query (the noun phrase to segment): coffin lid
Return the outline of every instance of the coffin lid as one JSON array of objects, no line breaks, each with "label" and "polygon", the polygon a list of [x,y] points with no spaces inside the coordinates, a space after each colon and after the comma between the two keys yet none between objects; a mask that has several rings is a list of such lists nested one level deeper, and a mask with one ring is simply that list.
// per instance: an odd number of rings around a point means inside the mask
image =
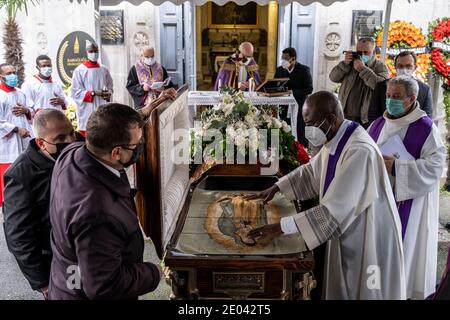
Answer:
[{"label": "coffin lid", "polygon": [[[188,104],[188,95],[187,84],[178,90],[178,96],[176,100],[164,103],[153,111],[148,122],[143,129],[147,145],[143,156],[140,160],[137,167],[137,186],[138,192],[137,205],[139,217],[145,234],[151,237],[159,257],[161,258],[173,234],[175,227],[189,191],[189,164],[188,160],[189,132]],[[185,152],[183,161],[174,161],[175,151],[182,146]]]}]

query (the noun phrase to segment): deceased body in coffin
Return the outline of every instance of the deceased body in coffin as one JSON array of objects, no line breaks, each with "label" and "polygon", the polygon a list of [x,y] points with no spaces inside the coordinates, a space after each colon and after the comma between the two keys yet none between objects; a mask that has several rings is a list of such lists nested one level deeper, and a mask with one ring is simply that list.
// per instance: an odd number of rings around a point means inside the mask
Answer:
[{"label": "deceased body in coffin", "polygon": [[[274,200],[265,205],[260,201],[255,200],[247,201],[243,199],[244,195],[254,192],[255,190],[238,191],[224,190],[223,185],[217,186],[219,190],[210,190],[213,180],[220,181],[218,177],[207,177],[208,183],[202,183],[194,190],[186,222],[177,243],[177,249],[186,253],[203,254],[286,254],[300,252],[305,249],[304,243],[299,234],[279,237],[273,240],[259,238],[255,240],[248,237],[249,231],[268,224],[279,223],[282,217],[296,214],[295,206],[281,195],[277,194]],[[222,177],[222,179],[235,180],[234,187],[243,185],[236,180],[244,180],[257,179],[251,183],[255,186],[260,186],[261,179],[254,178]]]}]

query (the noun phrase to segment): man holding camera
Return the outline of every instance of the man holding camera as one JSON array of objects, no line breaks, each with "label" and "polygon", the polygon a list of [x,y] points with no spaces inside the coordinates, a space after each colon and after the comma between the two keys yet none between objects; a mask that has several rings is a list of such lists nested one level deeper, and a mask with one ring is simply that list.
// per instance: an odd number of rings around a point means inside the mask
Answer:
[{"label": "man holding camera", "polygon": [[343,107],[345,118],[357,122],[365,127],[369,126],[368,113],[369,107],[376,84],[389,78],[389,72],[387,66],[382,62],[376,59],[375,52],[375,41],[371,38],[360,38],[357,44],[357,52],[353,52],[349,51],[345,52],[345,59],[333,68],[329,76],[330,80],[337,83],[342,83],[338,94]]}]

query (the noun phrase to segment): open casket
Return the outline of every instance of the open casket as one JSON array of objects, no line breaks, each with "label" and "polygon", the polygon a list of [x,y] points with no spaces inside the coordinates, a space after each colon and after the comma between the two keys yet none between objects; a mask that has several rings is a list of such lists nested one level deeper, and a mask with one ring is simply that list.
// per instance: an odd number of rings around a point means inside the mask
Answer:
[{"label": "open casket", "polygon": [[249,230],[266,224],[279,222],[281,217],[295,214],[298,210],[294,204],[278,194],[270,204],[264,205],[255,201],[244,201],[240,195],[266,189],[274,184],[279,177],[257,175],[258,170],[246,170],[246,166],[224,165],[218,170],[212,170],[195,183],[189,179],[189,165],[185,154],[185,161],[174,161],[174,156],[188,151],[189,127],[187,100],[187,87],[179,89],[178,99],[166,103],[153,110],[144,130],[146,149],[137,166],[136,179],[138,192],[136,198],[139,218],[145,233],[152,238],[159,258],[165,257],[166,279],[172,287],[172,299],[254,298],[259,299],[309,299],[311,289],[316,285],[312,273],[314,262],[311,252],[307,250],[304,242],[300,235],[283,236],[270,241],[254,241],[246,237]]}]

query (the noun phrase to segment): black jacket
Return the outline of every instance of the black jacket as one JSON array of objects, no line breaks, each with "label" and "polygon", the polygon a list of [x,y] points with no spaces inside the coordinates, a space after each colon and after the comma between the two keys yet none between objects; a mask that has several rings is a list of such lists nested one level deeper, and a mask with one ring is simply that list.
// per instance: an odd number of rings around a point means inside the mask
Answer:
[{"label": "black jacket", "polygon": [[[49,299],[136,299],[141,295],[156,289],[159,283],[160,276],[158,267],[150,263],[143,263],[144,242],[142,233],[138,223],[137,214],[130,185],[98,162],[88,151],[85,145],[77,143],[69,146],[64,150],[55,166],[52,179],[50,213],[52,228],[51,242],[53,254],[49,290]],[[79,272],[75,272],[78,266]]]},{"label": "black jacket", "polygon": [[[308,141],[305,137],[305,125],[302,114],[301,109],[308,95],[313,92],[313,83],[311,75],[310,68],[297,62],[294,67],[294,70],[290,73],[282,67],[278,67],[275,74],[275,78],[288,78],[290,79],[287,84],[288,89],[293,90],[293,95],[299,107],[297,118],[297,135],[298,139],[303,145],[308,146]],[[286,108],[281,111],[280,117],[286,121],[287,112]]]},{"label": "black jacket", "polygon": [[49,203],[51,175],[55,162],[38,151],[39,150],[33,138],[26,150],[16,160],[7,171],[4,176],[5,185],[3,209],[4,221],[4,228],[7,245],[9,250],[15,257],[22,272],[34,290],[38,290],[48,285],[51,259],[50,236]]},{"label": "black jacket", "polygon": [[[382,115],[386,109],[386,98],[387,84],[388,80],[386,80],[381,82],[377,83],[372,96],[372,100],[369,109],[368,114],[369,122],[371,123]],[[432,119],[433,103],[430,89],[428,85],[417,79],[419,86],[419,93],[417,99],[420,105],[420,108]]]},{"label": "black jacket", "polygon": [[297,62],[295,66],[294,65],[294,70],[290,73],[282,67],[278,67],[275,74],[275,78],[290,78],[287,84],[288,88],[293,91],[293,94],[298,104],[300,109],[301,109],[305,100],[307,96],[313,92],[313,85],[311,73],[309,67],[301,64]]},{"label": "black jacket", "polygon": [[[135,109],[139,109],[143,107],[142,105],[143,99],[146,93],[143,89],[143,85],[141,85],[136,71],[136,67],[133,65],[130,70],[128,75],[126,87],[128,91],[132,97],[135,107]],[[162,66],[163,72],[163,81],[168,78],[168,74],[165,68]],[[170,83],[164,88],[170,88],[174,86],[171,80]]]}]

